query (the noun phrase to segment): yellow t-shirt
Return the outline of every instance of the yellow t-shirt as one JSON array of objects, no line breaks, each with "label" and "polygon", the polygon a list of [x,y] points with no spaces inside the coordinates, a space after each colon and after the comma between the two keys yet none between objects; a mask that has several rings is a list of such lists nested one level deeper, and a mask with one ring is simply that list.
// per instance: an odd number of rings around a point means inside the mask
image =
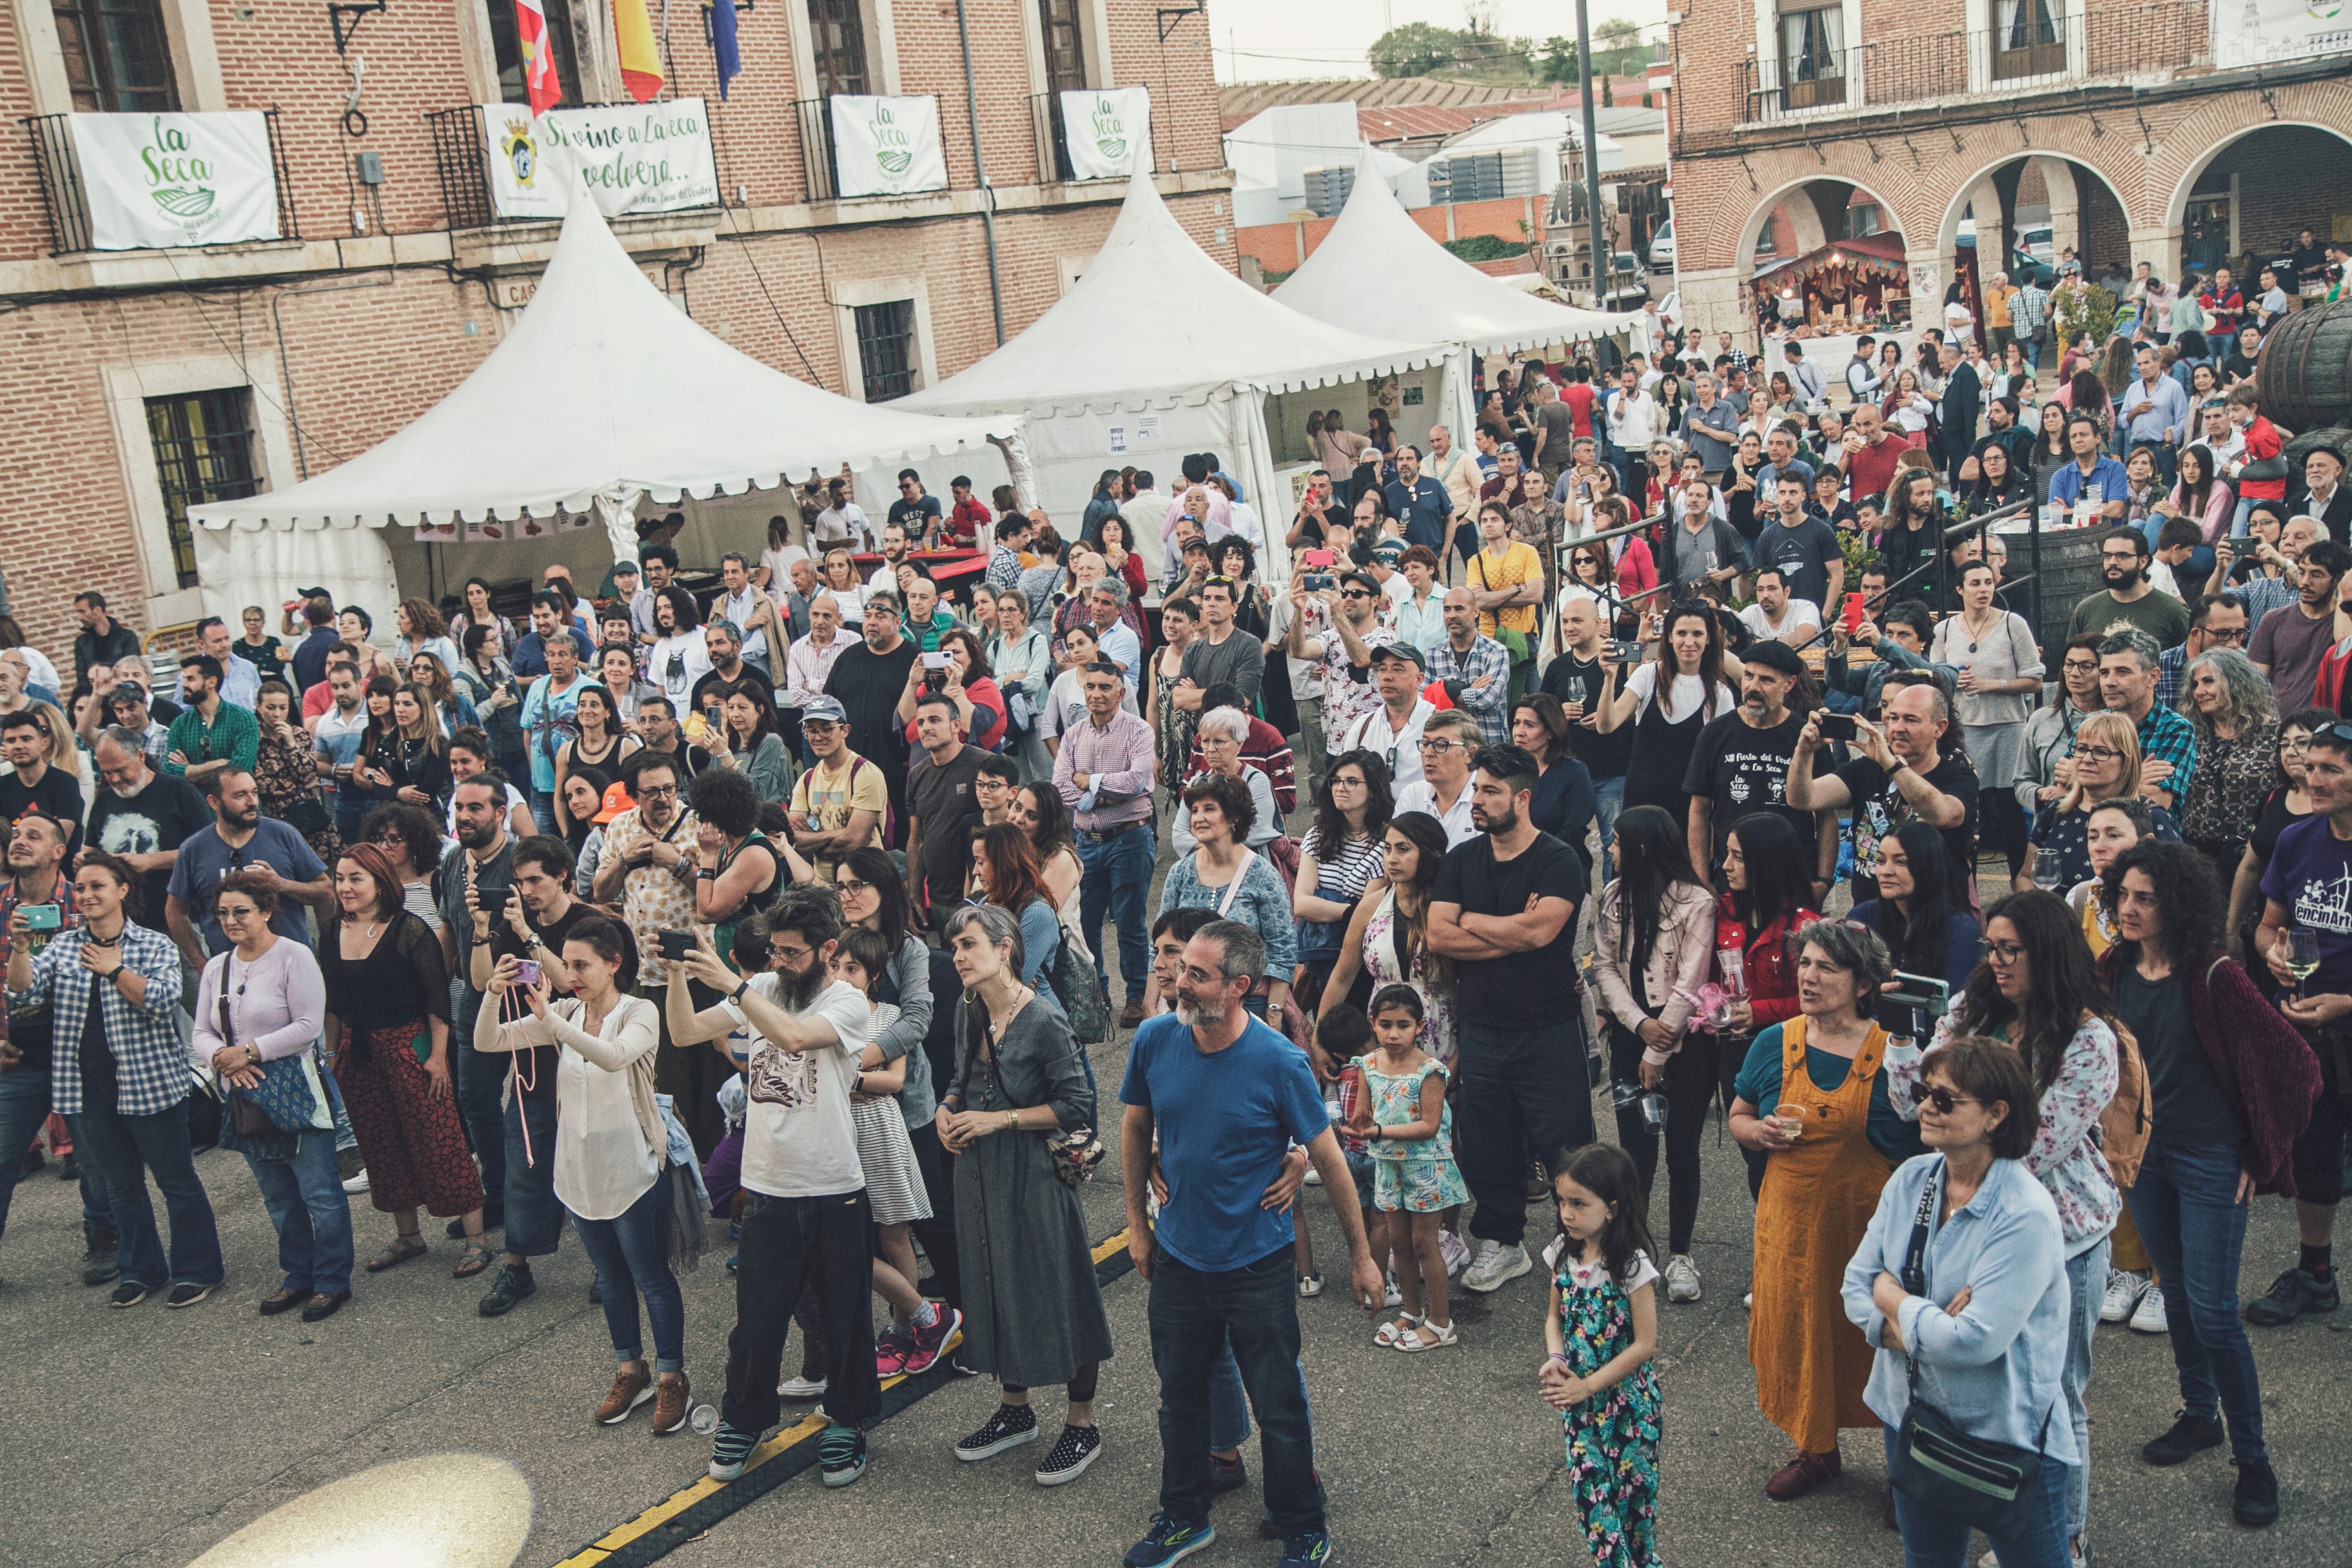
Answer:
[{"label": "yellow t-shirt", "polygon": [[[887,787],[879,768],[845,748],[835,758],[837,765],[829,771],[823,761],[802,773],[792,793],[789,810],[794,827],[830,833],[845,826],[856,809],[875,812],[875,828],[870,847],[885,847],[883,826],[887,811]],[[836,858],[812,858],[818,880],[834,881]]]},{"label": "yellow t-shirt", "polygon": [[[1509,588],[1532,581],[1541,585],[1544,576],[1542,562],[1534,547],[1516,540],[1507,545],[1499,560],[1484,548],[1472,559],[1471,585],[1489,591]],[[1507,607],[1498,612],[1481,611],[1479,629],[1484,636],[1494,637],[1498,622],[1502,627],[1531,636],[1537,628],[1538,605],[1531,604]]]}]

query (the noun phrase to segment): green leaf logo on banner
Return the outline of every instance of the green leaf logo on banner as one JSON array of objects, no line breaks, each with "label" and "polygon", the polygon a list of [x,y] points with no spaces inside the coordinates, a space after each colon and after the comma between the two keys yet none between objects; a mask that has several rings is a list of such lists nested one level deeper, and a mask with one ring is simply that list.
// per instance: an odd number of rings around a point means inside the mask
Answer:
[{"label": "green leaf logo on banner", "polygon": [[908,134],[897,127],[887,104],[877,104],[874,119],[869,123],[869,132],[875,144],[877,163],[883,173],[895,178],[909,173],[915,155]]},{"label": "green leaf logo on banner", "polygon": [[1098,98],[1092,117],[1095,142],[1106,160],[1114,164],[1123,163],[1129,152],[1123,121],[1108,100]]},{"label": "green leaf logo on banner", "polygon": [[200,217],[212,208],[216,195],[210,187],[185,188],[174,186],[151,192],[153,200],[167,212],[181,219],[193,219]]},{"label": "green leaf logo on banner", "polygon": [[192,152],[185,132],[159,115],[153,118],[152,144],[139,151],[152,198],[163,210],[180,221],[192,243],[198,240],[205,216],[215,205],[218,195],[209,183],[214,172],[208,160]]}]

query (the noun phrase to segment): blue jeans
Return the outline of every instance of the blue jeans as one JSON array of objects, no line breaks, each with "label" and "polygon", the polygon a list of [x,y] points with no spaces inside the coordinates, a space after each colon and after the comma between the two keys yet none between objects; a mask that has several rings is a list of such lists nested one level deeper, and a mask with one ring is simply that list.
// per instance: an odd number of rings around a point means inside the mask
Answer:
[{"label": "blue jeans", "polygon": [[1477,1208],[1469,1227],[1473,1237],[1510,1247],[1521,1244],[1525,1228],[1528,1163],[1531,1158],[1551,1165],[1561,1150],[1578,1148],[1595,1141],[1581,1017],[1572,1009],[1562,1022],[1531,1029],[1504,1029],[1465,1022],[1458,1025],[1460,1084],[1455,1108],[1460,1171]]},{"label": "blue jeans", "polygon": [[[14,1192],[22,1175],[24,1152],[40,1132],[50,1109],[50,1076],[47,1069],[20,1067],[0,1074],[0,1151],[15,1151],[14,1158],[0,1158],[0,1235],[4,1235]],[[86,1237],[112,1236],[114,1228],[101,1183],[95,1176],[93,1164],[83,1161],[79,1184],[84,1213],[83,1223]]]},{"label": "blue jeans", "polygon": [[1160,1248],[1153,1261],[1148,1310],[1153,1357],[1160,1386],[1159,1426],[1162,1450],[1161,1513],[1192,1524],[1209,1520],[1213,1486],[1210,1462],[1217,1364],[1228,1348],[1259,1420],[1264,1493],[1270,1519],[1284,1536],[1325,1528],[1325,1496],[1315,1466],[1304,1382],[1297,1364],[1300,1345],[1291,1247],[1286,1245],[1254,1262],[1223,1272],[1195,1271]]},{"label": "blue jeans", "polygon": [[1107,974],[1100,931],[1107,909],[1115,925],[1121,974],[1128,999],[1141,999],[1150,968],[1146,896],[1157,855],[1153,829],[1148,824],[1100,843],[1080,834],[1077,847],[1084,870],[1081,886],[1081,921],[1099,973]]},{"label": "blue jeans", "polygon": [[332,1130],[318,1130],[300,1134],[292,1159],[268,1159],[246,1151],[245,1154],[278,1237],[278,1254],[284,1289],[325,1294],[350,1292],[354,1247],[349,1200],[342,1191]]},{"label": "blue jeans", "polygon": [[[502,1114],[505,1164],[503,1226],[506,1252],[526,1259],[552,1255],[557,1251],[564,1214],[553,1190],[552,1165],[558,1120],[555,1100],[528,1098],[518,1092],[510,1096]],[[524,1118],[528,1117],[529,1153],[525,1154]]]},{"label": "blue jeans", "polygon": [[1604,857],[1613,839],[1616,821],[1623,809],[1625,778],[1622,774],[1614,778],[1593,781],[1592,785],[1601,850]]},{"label": "blue jeans", "polygon": [[641,1295],[655,1342],[655,1370],[658,1373],[683,1371],[684,1313],[681,1289],[667,1262],[669,1184],[666,1172],[620,1217],[592,1221],[572,1214],[572,1225],[595,1268],[607,1326],[617,1361],[626,1363],[643,1358],[638,1304]]},{"label": "blue jeans", "polygon": [[2238,1314],[2238,1275],[2250,1208],[2234,1196],[2240,1170],[2232,1149],[2171,1145],[2152,1138],[2137,1181],[2126,1196],[2163,1288],[2168,1329],[2185,1411],[2210,1419],[2218,1407],[2226,1419],[2232,1454],[2241,1463],[2266,1461],[2258,1374],[2250,1342]]},{"label": "blue jeans", "polygon": [[[194,1170],[185,1103],[175,1103],[165,1110],[147,1115],[124,1115],[111,1109],[87,1109],[70,1119],[81,1163],[97,1169],[115,1221],[121,1280],[158,1289],[167,1284],[216,1285],[224,1277],[224,1263],[215,1219],[205,1188]],[[172,1235],[168,1264],[145,1181],[151,1172],[164,1197]]]},{"label": "blue jeans", "polygon": [[[2026,1527],[2014,1533],[1987,1534],[2003,1568],[2068,1568],[2069,1557],[2063,1496],[2065,1468],[2045,1463],[2029,1492]],[[1905,1568],[1964,1568],[1972,1527],[1962,1518],[1929,1508],[1896,1488],[1892,1494],[1905,1552]],[[1898,1434],[1887,1427],[1884,1434],[1891,1459]]]},{"label": "blue jeans", "polygon": [[[1210,1447],[1215,1452],[1238,1447],[1249,1438],[1253,1429],[1246,1393],[1235,1358],[1229,1345],[1220,1357],[1213,1372],[1210,1391]],[[1306,1399],[1303,1367],[1299,1370],[1300,1399]]]},{"label": "blue jeans", "polygon": [[542,792],[534,785],[527,790],[531,816],[540,834],[550,836],[561,836],[552,792]]},{"label": "blue jeans", "polygon": [[[504,1110],[501,1101],[503,1080],[514,1059],[510,1052],[478,1052],[472,1044],[478,1014],[485,1000],[484,995],[465,985],[460,991],[449,1054],[455,1058],[457,1106],[479,1165],[487,1211],[502,1215],[507,1176]],[[487,1225],[499,1224],[498,1217],[486,1217]]]},{"label": "blue jeans", "polygon": [[2094,1247],[2068,1261],[2066,1268],[2071,1296],[2067,1359],[2062,1375],[2062,1386],[2082,1463],[2068,1469],[2064,1493],[2066,1530],[2070,1538],[2082,1536],[2086,1523],[2088,1491],[2088,1417],[2085,1394],[2091,1373],[2094,1334],[2112,1256],[2111,1239],[2103,1237]]}]

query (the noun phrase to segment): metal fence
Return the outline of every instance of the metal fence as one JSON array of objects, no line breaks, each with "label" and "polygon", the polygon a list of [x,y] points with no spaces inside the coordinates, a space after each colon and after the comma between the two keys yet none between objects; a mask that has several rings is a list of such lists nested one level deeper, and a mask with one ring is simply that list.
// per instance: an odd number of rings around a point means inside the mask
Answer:
[{"label": "metal fence", "polygon": [[1037,174],[1040,183],[1068,182],[1074,177],[1066,148],[1065,122],[1059,92],[1033,95],[1029,100],[1035,146]]},{"label": "metal fence", "polygon": [[424,113],[431,140],[436,174],[440,182],[447,226],[453,231],[487,226],[499,221],[488,186],[487,162],[487,135],[480,105],[469,105]]},{"label": "metal fence", "polygon": [[[87,193],[68,131],[69,114],[26,116],[22,121],[29,133],[55,256],[85,252],[92,248],[91,221]],[[264,110],[280,238],[298,240],[301,237],[278,110],[274,107]]]}]

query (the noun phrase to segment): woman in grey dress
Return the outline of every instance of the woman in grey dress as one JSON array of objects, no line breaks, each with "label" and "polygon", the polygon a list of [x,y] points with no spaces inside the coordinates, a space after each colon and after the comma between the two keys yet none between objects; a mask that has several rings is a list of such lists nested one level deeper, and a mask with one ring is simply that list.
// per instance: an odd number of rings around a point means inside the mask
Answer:
[{"label": "woman in grey dress", "polygon": [[1081,1055],[1062,1015],[1021,982],[1024,950],[1020,925],[1005,910],[987,904],[962,909],[949,920],[944,934],[964,991],[955,1080],[940,1097],[937,1120],[942,1146],[954,1156],[955,1216],[965,1319],[964,1364],[1000,1380],[1003,1403],[983,1426],[957,1444],[957,1458],[974,1462],[1035,1439],[1039,1428],[1028,1397],[1034,1384],[1066,1384],[1069,1411],[1060,1437],[1034,1471],[1040,1484],[1059,1485],[1075,1479],[1098,1455],[1103,1442],[1091,1416],[1099,1365],[1113,1351],[1077,1193],[1057,1176],[1046,1144],[1050,1135],[1092,1127],[1096,1111]]},{"label": "woman in grey dress", "polygon": [[1957,712],[1967,753],[1979,776],[1984,837],[2001,848],[2013,879],[2024,864],[2029,826],[2015,798],[2014,787],[2024,770],[2025,730],[2041,687],[2044,665],[2028,622],[1994,603],[1995,575],[1990,564],[1973,560],[1962,569],[1959,588],[1961,608],[1937,625],[1929,658],[1958,668]]}]

